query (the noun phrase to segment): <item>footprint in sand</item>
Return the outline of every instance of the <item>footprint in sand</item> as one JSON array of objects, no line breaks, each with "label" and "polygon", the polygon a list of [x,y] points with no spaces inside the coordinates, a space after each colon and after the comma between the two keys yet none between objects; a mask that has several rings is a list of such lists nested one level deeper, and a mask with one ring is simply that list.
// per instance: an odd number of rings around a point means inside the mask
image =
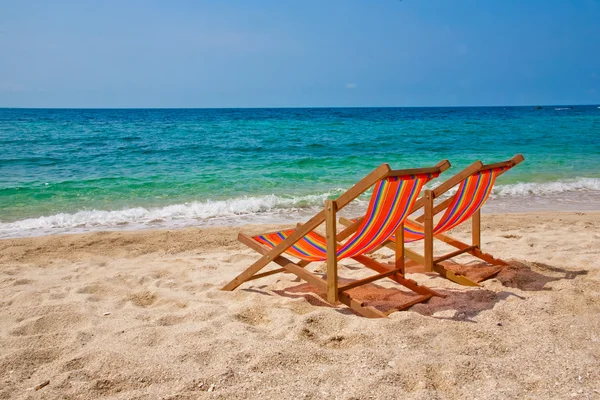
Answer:
[{"label": "footprint in sand", "polygon": [[256,256],[244,254],[235,254],[228,257],[223,257],[223,261],[227,263],[238,263],[236,262],[255,260]]},{"label": "footprint in sand", "polygon": [[67,371],[72,371],[79,370],[84,368],[87,362],[89,362],[90,361],[85,358],[81,357],[76,357],[62,364],[62,366],[61,370],[66,372]]},{"label": "footprint in sand", "polygon": [[19,269],[9,269],[7,268],[2,271],[2,273],[5,275],[12,276],[17,275],[21,272],[20,271]]},{"label": "footprint in sand", "polygon": [[46,315],[39,317],[34,320],[29,320],[25,322],[18,327],[12,330],[11,334],[15,336],[27,336],[61,332],[74,329],[77,326],[81,326],[87,317],[83,314],[72,312],[66,313],[55,313]]},{"label": "footprint in sand", "polygon": [[13,284],[13,286],[27,285],[35,282],[35,281],[28,279],[17,279]]},{"label": "footprint in sand", "polygon": [[179,324],[185,322],[187,318],[187,316],[177,315],[166,315],[156,320],[156,324],[160,326],[171,326]]},{"label": "footprint in sand", "polygon": [[99,284],[91,284],[82,287],[77,290],[76,293],[81,294],[89,294],[101,296],[103,295],[107,295],[111,292],[107,286]]},{"label": "footprint in sand", "polygon": [[194,294],[204,292],[214,287],[214,285],[209,283],[204,282],[202,283],[197,283],[187,284],[181,287],[181,289],[191,293]]},{"label": "footprint in sand", "polygon": [[24,380],[29,378],[31,373],[45,364],[48,364],[60,357],[60,350],[57,348],[35,349],[31,349],[20,349],[1,358],[0,359],[0,371],[14,371],[14,375],[11,376],[20,380]]},{"label": "footprint in sand", "polygon": [[148,291],[144,291],[142,292],[138,292],[128,296],[127,300],[131,301],[135,305],[139,307],[148,307],[155,303],[158,298],[156,294]]},{"label": "footprint in sand", "polygon": [[181,363],[190,362],[196,364],[201,364],[210,363],[214,360],[216,356],[214,352],[209,350],[197,350],[195,345],[191,348],[187,348],[176,357],[176,360]]},{"label": "footprint in sand", "polygon": [[254,326],[260,325],[264,325],[269,324],[270,320],[264,310],[259,308],[249,308],[237,314],[234,317],[238,320],[246,324]]},{"label": "footprint in sand", "polygon": [[63,299],[67,297],[68,293],[50,293],[49,295],[49,299],[52,300],[58,300]]}]

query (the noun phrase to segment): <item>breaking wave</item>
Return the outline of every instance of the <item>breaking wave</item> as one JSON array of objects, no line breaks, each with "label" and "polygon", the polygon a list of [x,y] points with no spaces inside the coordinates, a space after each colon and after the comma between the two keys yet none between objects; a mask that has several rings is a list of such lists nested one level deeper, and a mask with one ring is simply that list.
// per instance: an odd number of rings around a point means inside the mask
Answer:
[{"label": "breaking wave", "polygon": [[534,195],[539,196],[559,194],[570,192],[593,191],[600,191],[600,179],[596,178],[576,178],[571,180],[548,182],[542,183],[526,182],[504,185],[497,185],[493,191],[493,195],[498,196],[519,196]]},{"label": "breaking wave", "polygon": [[[294,215],[300,215],[323,204],[327,198],[339,195],[343,191],[339,189],[325,193],[298,197],[282,197],[274,195],[269,195],[257,197],[244,197],[225,200],[214,200],[200,201],[150,208],[140,207],[128,208],[120,210],[85,210],[72,213],[63,213],[35,218],[30,218],[13,222],[0,222],[0,237],[7,237],[46,233],[73,232],[106,228],[153,226],[182,226],[195,224],[218,224],[218,220],[233,224],[241,217],[259,216]],[[188,221],[182,224],[176,221],[182,222]]]},{"label": "breaking wave", "polygon": [[[119,210],[87,210],[26,219],[13,222],[0,222],[0,238],[39,235],[53,233],[67,233],[111,229],[131,229],[157,227],[178,227],[194,225],[234,225],[244,223],[259,223],[288,222],[302,220],[309,216],[329,198],[333,198],[342,193],[344,189],[336,189],[329,192],[296,197],[285,197],[274,195],[235,198],[226,200],[216,200],[198,201],[152,208],[138,207]],[[579,192],[588,192],[597,198],[600,194],[593,193],[600,190],[600,178],[579,178],[572,180],[541,183],[518,183],[495,186],[491,200],[503,198],[507,199],[524,197],[540,198]],[[361,213],[366,207],[368,198],[361,198],[353,210]],[[535,211],[535,201],[531,201],[530,210]],[[578,196],[573,196],[573,201],[577,201]]]}]

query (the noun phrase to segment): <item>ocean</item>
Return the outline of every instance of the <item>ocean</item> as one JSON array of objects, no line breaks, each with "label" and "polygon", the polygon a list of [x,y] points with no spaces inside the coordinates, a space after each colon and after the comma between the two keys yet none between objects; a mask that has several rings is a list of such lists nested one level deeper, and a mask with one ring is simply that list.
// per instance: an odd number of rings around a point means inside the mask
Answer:
[{"label": "ocean", "polygon": [[[304,221],[329,198],[334,198],[384,161],[396,169],[430,166],[447,157],[454,166],[437,180],[441,181],[478,159],[491,164],[522,152],[526,161],[500,177],[484,212],[573,211],[600,210],[600,108],[596,106],[548,106],[538,107],[376,108],[238,109],[0,109],[0,238],[105,230]],[[346,212],[358,215],[366,206],[367,197],[362,197]]]}]

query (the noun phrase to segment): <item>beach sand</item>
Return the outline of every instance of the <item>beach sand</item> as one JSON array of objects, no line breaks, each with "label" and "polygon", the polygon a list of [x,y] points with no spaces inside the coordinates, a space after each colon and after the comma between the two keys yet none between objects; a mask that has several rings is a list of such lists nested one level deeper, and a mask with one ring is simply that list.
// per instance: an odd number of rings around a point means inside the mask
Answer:
[{"label": "beach sand", "polygon": [[[92,398],[137,399],[259,398],[268,399],[447,399],[600,398],[600,212],[490,215],[482,218],[482,250],[511,261],[511,265],[480,288],[461,287],[434,275],[410,274],[412,279],[448,294],[447,298],[435,298],[384,319],[369,319],[355,315],[346,306],[330,307],[291,274],[280,274],[247,283],[232,293],[218,290],[258,257],[236,240],[238,230],[251,233],[278,228],[270,226],[95,233],[0,240],[0,399],[85,399]],[[379,302],[396,299],[396,284],[380,281],[362,293]],[[343,261],[339,275],[352,279],[371,274],[356,263]],[[456,237],[467,239],[471,236],[468,225],[455,230]],[[381,261],[391,261],[391,251],[377,254]]]}]

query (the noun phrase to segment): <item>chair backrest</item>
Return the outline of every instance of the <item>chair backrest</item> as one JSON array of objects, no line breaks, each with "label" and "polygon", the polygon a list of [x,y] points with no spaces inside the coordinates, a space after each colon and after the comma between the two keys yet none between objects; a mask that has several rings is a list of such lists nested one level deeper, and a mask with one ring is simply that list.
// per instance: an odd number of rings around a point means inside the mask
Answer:
[{"label": "chair backrest", "polygon": [[361,224],[353,236],[346,241],[338,250],[338,258],[345,258],[368,252],[388,240],[405,220],[418,197],[424,184],[440,174],[430,173],[426,174],[388,177],[381,180],[375,185],[366,214]]},{"label": "chair backrest", "polygon": [[[497,177],[521,162],[525,159],[521,154],[517,154],[509,160],[483,166],[480,161],[474,163],[432,191],[438,196],[459,184],[459,188],[453,197],[449,198],[444,214],[433,230],[434,235],[450,230],[468,219],[483,206],[489,197]],[[416,222],[409,219],[405,221],[404,239],[405,243],[421,240],[424,236],[424,227],[421,221],[422,216]],[[413,213],[424,204],[420,199],[421,203],[413,209]]]},{"label": "chair backrest", "polygon": [[[366,215],[356,232],[342,245],[337,250],[337,259],[347,258],[362,254],[372,250],[389,239],[393,235],[409,214],[425,183],[438,176],[440,172],[421,173],[423,174],[391,176],[385,177],[376,182],[369,203]],[[310,232],[285,251],[289,254],[302,259],[312,261],[318,261],[326,259],[326,241],[324,237],[314,232]],[[293,233],[294,229],[254,236],[254,239],[270,247],[274,247]]]},{"label": "chair backrest", "polygon": [[511,167],[499,167],[495,168],[485,168],[470,176],[463,180],[444,214],[434,229],[434,233],[447,231],[457,226],[469,218],[482,207],[488,198],[492,191],[493,186],[498,176]]}]

